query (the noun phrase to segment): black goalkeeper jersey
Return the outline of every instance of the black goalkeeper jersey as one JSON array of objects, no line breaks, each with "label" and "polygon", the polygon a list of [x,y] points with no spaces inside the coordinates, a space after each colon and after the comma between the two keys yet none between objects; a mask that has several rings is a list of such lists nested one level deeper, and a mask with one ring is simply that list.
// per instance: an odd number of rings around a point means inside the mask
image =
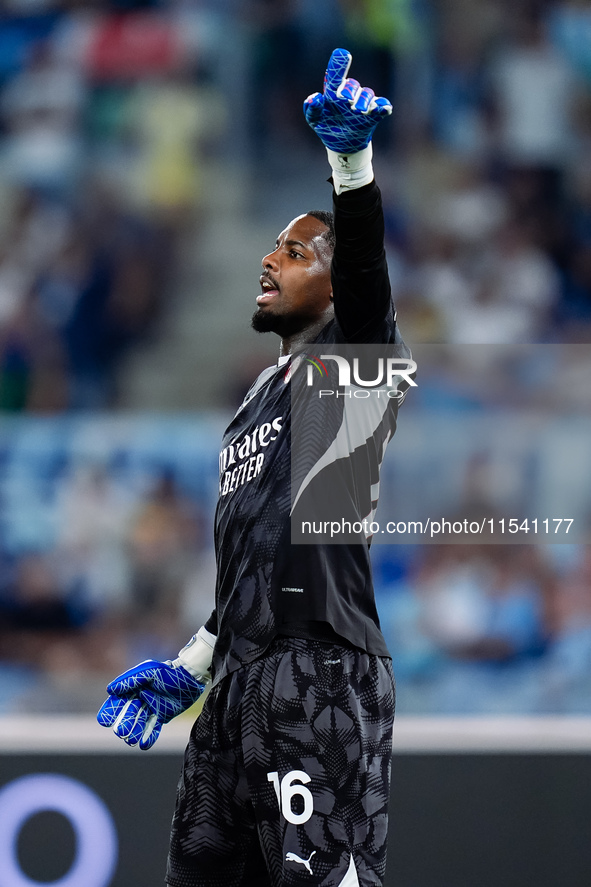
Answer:
[{"label": "black goalkeeper jersey", "polygon": [[[205,627],[217,636],[213,662],[214,682],[260,656],[276,635],[338,640],[373,654],[388,656],[375,605],[368,541],[361,539],[343,544],[291,544],[291,519],[317,486],[309,482],[311,477],[327,479],[332,488],[346,488],[343,516],[362,519],[371,515],[376,508],[379,470],[386,444],[395,430],[397,402],[382,400],[366,413],[362,427],[350,432],[347,398],[317,399],[314,404],[314,425],[323,429],[321,449],[313,455],[312,469],[292,476],[292,426],[301,428],[302,416],[296,416],[301,400],[291,394],[300,371],[297,355],[260,373],[224,434],[220,456],[220,490],[215,519],[215,544],[217,564],[216,607]],[[396,343],[399,356],[409,355],[397,332],[385,257],[383,215],[379,189],[374,183],[334,198],[336,244],[332,266],[335,316],[309,345],[316,355],[331,345]],[[353,486],[345,482],[355,475]]]}]

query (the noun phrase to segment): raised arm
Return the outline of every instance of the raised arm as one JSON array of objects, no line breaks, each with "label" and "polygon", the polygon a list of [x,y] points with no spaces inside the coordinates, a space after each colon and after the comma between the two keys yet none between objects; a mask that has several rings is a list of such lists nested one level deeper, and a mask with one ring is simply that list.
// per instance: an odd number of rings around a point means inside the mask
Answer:
[{"label": "raised arm", "polygon": [[310,95],[304,103],[305,118],[326,147],[333,180],[336,242],[332,270],[335,317],[346,340],[353,341],[382,341],[385,329],[384,324],[389,318],[393,326],[393,313],[390,288],[384,248],[384,224],[380,191],[374,180],[371,139],[378,123],[392,113],[392,106],[386,98],[376,97],[374,91],[347,77],[352,57],[347,50],[337,49],[332,53],[326,72],[323,92]]}]

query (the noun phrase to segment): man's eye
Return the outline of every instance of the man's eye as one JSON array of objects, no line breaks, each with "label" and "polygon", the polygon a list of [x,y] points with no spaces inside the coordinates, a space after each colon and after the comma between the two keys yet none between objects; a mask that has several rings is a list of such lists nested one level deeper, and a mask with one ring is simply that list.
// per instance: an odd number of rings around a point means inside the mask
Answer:
[{"label": "man's eye", "polygon": [[293,249],[291,250],[290,251],[290,255],[296,257],[303,257],[302,254],[297,251]]}]

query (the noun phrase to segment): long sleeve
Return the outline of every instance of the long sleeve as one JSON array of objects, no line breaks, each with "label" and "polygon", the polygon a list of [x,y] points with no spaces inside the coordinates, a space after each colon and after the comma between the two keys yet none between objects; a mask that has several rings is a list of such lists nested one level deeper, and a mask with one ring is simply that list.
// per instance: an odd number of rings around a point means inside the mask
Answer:
[{"label": "long sleeve", "polygon": [[392,311],[391,292],[384,246],[384,222],[380,189],[373,181],[369,185],[334,196],[334,208],[336,241],[332,269],[332,279],[336,319],[347,341],[364,342],[379,341],[384,321]]},{"label": "long sleeve", "polygon": [[215,608],[206,622],[204,626],[208,632],[209,632],[213,635],[218,635],[218,628],[217,611]]}]

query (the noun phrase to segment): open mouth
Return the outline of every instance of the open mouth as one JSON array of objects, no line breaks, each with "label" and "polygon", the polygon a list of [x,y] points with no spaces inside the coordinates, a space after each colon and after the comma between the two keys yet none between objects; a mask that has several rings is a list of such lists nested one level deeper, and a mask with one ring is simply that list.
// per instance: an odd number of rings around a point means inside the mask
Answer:
[{"label": "open mouth", "polygon": [[260,281],[262,292],[256,299],[256,301],[259,306],[268,304],[273,301],[273,299],[277,297],[279,293],[279,285],[272,279],[266,276],[261,276]]}]

